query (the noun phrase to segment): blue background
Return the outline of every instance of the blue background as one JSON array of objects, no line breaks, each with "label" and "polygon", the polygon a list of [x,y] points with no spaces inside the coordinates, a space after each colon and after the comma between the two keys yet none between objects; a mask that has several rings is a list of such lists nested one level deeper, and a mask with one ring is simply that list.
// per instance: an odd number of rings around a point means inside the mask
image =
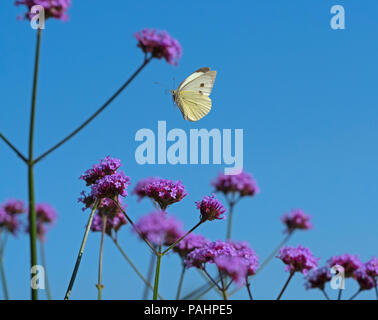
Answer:
[{"label": "blue background", "polygon": [[[314,230],[295,233],[289,244],[308,246],[323,263],[332,255],[357,252],[364,261],[377,254],[378,200],[377,194],[378,154],[377,105],[378,5],[376,1],[217,1],[194,1],[190,5],[176,1],[74,1],[68,23],[49,20],[43,32],[37,107],[35,144],[36,156],[46,150],[78,125],[107,99],[142,62],[143,56],[133,37],[134,32],[146,27],[165,29],[182,44],[184,54],[177,68],[155,59],[106,111],[82,132],[36,166],[36,201],[51,203],[59,212],[59,221],[47,236],[48,270],[54,299],[63,298],[73,267],[89,212],[82,212],[77,199],[84,185],[78,178],[82,172],[106,155],[121,158],[125,172],[135,184],[141,178],[158,175],[162,177],[182,180],[190,195],[169,209],[190,228],[198,221],[198,213],[193,202],[213,191],[209,183],[225,166],[203,165],[138,165],[134,159],[136,131],[142,128],[157,130],[157,120],[167,120],[167,129],[182,128],[188,133],[191,128],[244,128],[244,169],[255,176],[261,189],[259,196],[242,200],[236,207],[233,239],[248,241],[263,260],[282,239],[283,226],[278,218],[292,208],[302,208],[313,216]],[[14,7],[11,1],[0,1],[0,131],[26,154],[36,33],[26,21],[17,21],[16,16],[24,13],[24,7]],[[196,69],[207,65],[219,72],[212,95],[213,111],[198,123],[185,122],[171,98],[157,82],[170,89]],[[106,238],[103,277],[105,299],[140,299],[143,291],[143,284],[126,263],[110,240]],[[5,259],[11,299],[29,299],[29,239],[22,233],[8,241]],[[13,197],[27,199],[27,168],[4,143],[0,143],[0,201]],[[100,235],[91,233],[71,299],[95,299]],[[258,299],[275,299],[288,276],[281,261],[275,259],[253,282],[254,297]],[[120,233],[120,242],[136,264],[146,273],[149,259],[148,251],[127,225]],[[163,260],[160,290],[164,298],[174,298],[180,270],[179,259],[173,254]],[[305,291],[302,275],[296,275],[284,295],[284,299],[323,299],[319,290]],[[336,4],[344,4],[346,13],[346,30],[330,29],[330,7]],[[201,226],[199,231],[212,240],[225,238],[226,221],[215,221]],[[134,195],[126,199],[130,216],[136,219],[153,209],[149,201],[137,202]],[[191,270],[184,283],[184,294],[203,282],[196,272]],[[347,281],[346,298],[358,290],[354,281]],[[361,293],[360,298],[375,298],[374,292]],[[246,290],[242,290],[232,298],[247,298]],[[334,298],[337,293],[328,287],[329,294]],[[213,292],[208,298],[218,298]]]}]

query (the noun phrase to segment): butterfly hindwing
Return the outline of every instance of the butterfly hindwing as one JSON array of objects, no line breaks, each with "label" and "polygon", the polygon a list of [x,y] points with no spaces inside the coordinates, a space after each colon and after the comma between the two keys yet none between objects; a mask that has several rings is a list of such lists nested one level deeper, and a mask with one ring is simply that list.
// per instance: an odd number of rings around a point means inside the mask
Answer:
[{"label": "butterfly hindwing", "polygon": [[197,121],[199,120],[209,113],[211,109],[212,103],[211,99],[206,95],[202,94],[192,91],[181,91],[179,94],[180,101],[179,106],[184,118],[185,119],[191,121]]},{"label": "butterfly hindwing", "polygon": [[183,115],[185,120],[198,121],[208,113],[210,112],[212,103],[211,99],[209,97],[213,87],[216,75],[216,71],[211,71],[210,68],[205,67],[197,70],[183,81],[175,92],[175,101]]}]

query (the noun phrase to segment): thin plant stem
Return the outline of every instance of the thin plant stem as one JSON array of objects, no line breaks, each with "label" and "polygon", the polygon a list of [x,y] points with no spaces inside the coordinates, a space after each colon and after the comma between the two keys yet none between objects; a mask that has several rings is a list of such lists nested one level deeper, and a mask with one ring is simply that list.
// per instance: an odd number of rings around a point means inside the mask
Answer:
[{"label": "thin plant stem", "polygon": [[138,234],[145,242],[155,254],[157,257],[159,254],[155,248],[148,240],[140,231],[125,211],[120,205],[117,198],[117,200],[115,200],[113,199],[114,202],[124,215],[128,221],[134,229]]},{"label": "thin plant stem", "polygon": [[[150,261],[147,276],[147,280],[149,284],[151,283],[153,276],[156,259],[156,255],[153,253],[151,253]],[[149,295],[149,288],[147,284],[148,283],[146,283],[143,294],[143,300],[147,300]]]},{"label": "thin plant stem", "polygon": [[291,271],[289,277],[286,282],[280,293],[277,298],[277,300],[280,300],[289,283],[293,276],[294,276],[295,272],[293,271]]},{"label": "thin plant stem", "polygon": [[[34,129],[36,108],[37,86],[38,82],[39,60],[40,51],[41,33],[41,29],[38,29],[37,34],[37,38],[35,58],[34,73],[33,82],[32,97],[30,119],[29,141],[28,168],[28,183],[29,217],[29,225],[30,249],[31,269],[38,264],[37,259],[37,235],[36,222],[35,199],[34,174],[33,160],[34,140]],[[38,300],[38,290],[32,286],[31,291],[31,296],[32,300]],[[33,277],[33,274],[30,275]]]},{"label": "thin plant stem", "polygon": [[271,260],[276,254],[283,245],[287,243],[291,236],[292,236],[293,232],[289,232],[286,236],[279,244],[271,253],[262,263],[258,269],[257,270],[254,276],[256,275],[264,269]]},{"label": "thin plant stem", "polygon": [[98,290],[98,300],[102,300],[102,291],[104,287],[102,283],[102,279],[103,259],[103,250],[105,234],[106,231],[107,217],[105,214],[103,217],[102,225],[101,238],[100,246],[99,259],[98,279],[98,283],[96,286]]},{"label": "thin plant stem", "polygon": [[68,287],[65,295],[64,300],[68,300],[70,296],[76,277],[80,264],[84,251],[87,240],[91,225],[92,225],[93,217],[98,205],[98,200],[96,200],[92,209],[86,228],[81,245],[79,251],[74,268]]},{"label": "thin plant stem", "polygon": [[[3,239],[0,240],[0,270],[2,286],[5,300],[9,300],[9,293],[6,279],[5,270],[3,259],[3,254],[5,246],[6,238],[6,234],[8,233],[5,233]],[[0,233],[0,237],[1,237],[3,233],[1,230]]]},{"label": "thin plant stem", "polygon": [[[129,264],[133,269],[139,277],[145,284],[149,289],[153,291],[153,287],[149,281],[147,280],[127,255],[120,245],[119,244],[116,238],[112,237],[112,239],[121,254],[124,258]],[[161,300],[164,300],[162,296],[159,293],[158,296]],[[156,256],[154,255],[153,255],[154,257]]]},{"label": "thin plant stem", "polygon": [[205,267],[202,268],[202,269],[207,276],[216,287],[221,291],[222,291],[222,287],[218,285],[216,281],[211,276],[207,271]]},{"label": "thin plant stem", "polygon": [[341,300],[342,293],[342,289],[339,289],[338,294],[337,300]]},{"label": "thin plant stem", "polygon": [[253,300],[253,298],[250,287],[250,283],[247,275],[246,280],[246,287],[250,300]]},{"label": "thin plant stem", "polygon": [[232,221],[233,217],[234,207],[236,203],[236,201],[234,200],[230,200],[229,202],[228,200],[229,206],[228,218],[227,231],[226,238],[227,240],[231,239],[232,229]]},{"label": "thin plant stem", "polygon": [[162,255],[164,255],[168,252],[173,248],[187,236],[202,224],[204,221],[200,220],[202,221],[199,222],[184,235],[181,237],[171,245],[165,250],[162,253]]},{"label": "thin plant stem", "polygon": [[51,290],[50,287],[48,278],[47,267],[45,251],[45,246],[43,241],[41,240],[39,241],[40,247],[40,251],[41,261],[44,268],[45,282],[46,291],[46,295],[48,300],[52,300]]},{"label": "thin plant stem", "polygon": [[324,295],[326,299],[326,300],[330,300],[329,296],[328,295],[325,290],[326,289],[321,289],[321,290]]},{"label": "thin plant stem", "polygon": [[160,244],[158,251],[156,267],[155,276],[154,289],[153,296],[153,300],[157,300],[158,296],[158,290],[160,273],[160,269],[162,256],[161,252],[162,248]]},{"label": "thin plant stem", "polygon": [[61,146],[77,134],[93,120],[103,111],[110,105],[112,101],[114,101],[119,94],[124,90],[152,59],[152,56],[146,57],[143,63],[119,89],[95,112],[85,121],[68,135],[33,161],[36,163],[45,158],[49,154]]},{"label": "thin plant stem", "polygon": [[228,300],[226,289],[222,273],[221,273],[218,269],[221,283],[221,289],[223,297],[224,300]]},{"label": "thin plant stem", "polygon": [[360,294],[362,290],[360,288],[358,291],[349,298],[349,300],[352,300]]},{"label": "thin plant stem", "polygon": [[186,267],[183,261],[182,265],[182,269],[180,277],[177,291],[176,296],[176,300],[180,300],[180,296],[183,284],[184,277],[185,275]]},{"label": "thin plant stem", "polygon": [[0,134],[0,138],[15,152],[19,158],[21,158],[26,164],[28,163],[28,159],[11,143],[1,132]]}]

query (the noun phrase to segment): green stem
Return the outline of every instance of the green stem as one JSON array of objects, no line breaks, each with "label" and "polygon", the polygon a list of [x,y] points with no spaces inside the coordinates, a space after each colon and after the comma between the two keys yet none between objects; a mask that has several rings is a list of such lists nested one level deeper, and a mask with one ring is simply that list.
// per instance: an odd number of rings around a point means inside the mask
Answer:
[{"label": "green stem", "polygon": [[[156,259],[156,255],[153,253],[151,253],[151,254],[148,271],[147,276],[147,280],[148,284],[150,284],[152,280],[153,276],[155,263]],[[149,287],[146,283],[143,294],[143,300],[147,300],[149,296]]]},{"label": "green stem", "polygon": [[164,255],[168,252],[180,242],[188,235],[201,225],[204,221],[201,221],[198,223],[184,235],[176,241],[165,250],[162,254],[163,255]]},{"label": "green stem", "polygon": [[90,117],[63,139],[56,144],[41,155],[36,159],[35,159],[34,163],[38,162],[44,158],[49,154],[58,148],[77,134],[93,120],[103,111],[108,107],[111,103],[132,81],[144,68],[151,60],[153,56],[149,56],[151,57],[146,58],[142,64],[131,76],[105,103],[94,113]]},{"label": "green stem", "polygon": [[229,207],[228,218],[227,231],[226,238],[227,240],[231,239],[232,229],[232,225],[233,211],[235,203],[234,201],[229,201]]},{"label": "green stem", "polygon": [[[149,289],[153,291],[153,287],[149,281],[145,279],[143,275],[131,260],[119,244],[116,238],[112,237],[112,239],[118,249],[124,258],[129,264],[133,269],[139,277],[145,284]],[[164,300],[163,297],[158,294],[158,297],[162,300]]]},{"label": "green stem", "polygon": [[158,251],[156,267],[155,276],[154,289],[153,296],[153,300],[157,300],[158,296],[158,290],[160,273],[161,257],[162,259],[161,249],[161,245],[160,245]]},{"label": "green stem", "polygon": [[47,266],[46,259],[44,242],[41,240],[39,241],[40,245],[40,249],[41,261],[44,268],[45,280],[46,292],[47,298],[48,300],[52,300],[52,297],[49,283],[47,271]]},{"label": "green stem", "polygon": [[117,200],[113,200],[114,202],[124,215],[130,224],[138,234],[145,242],[150,248],[154,253],[157,257],[159,255],[155,248],[148,240],[140,231],[125,211],[120,205],[117,198]]},{"label": "green stem", "polygon": [[363,290],[359,289],[356,293],[351,296],[352,297],[348,299],[351,300],[352,300]]},{"label": "green stem", "polygon": [[103,216],[102,226],[101,239],[100,247],[99,260],[98,280],[97,288],[98,290],[98,300],[101,300],[102,298],[102,291],[104,287],[101,282],[102,282],[103,256],[103,251],[104,239],[106,230],[107,218],[106,216]]},{"label": "green stem", "polygon": [[27,158],[8,140],[4,135],[0,133],[0,138],[14,151],[17,155],[19,157],[27,164],[28,162]]},{"label": "green stem", "polygon": [[246,286],[247,290],[250,300],[253,300],[253,297],[251,292],[249,279],[247,275],[246,280]]},{"label": "green stem", "polygon": [[[36,108],[37,85],[38,83],[39,59],[40,47],[41,33],[41,29],[38,29],[37,34],[37,40],[35,58],[34,74],[33,83],[32,97],[31,108],[30,123],[29,140],[28,183],[29,212],[29,222],[30,230],[29,234],[30,238],[30,249],[31,267],[38,265],[37,258],[37,241],[36,218],[35,203],[34,182],[33,159],[34,135],[35,112]],[[32,300],[38,300],[38,289],[31,288],[31,296]],[[31,276],[33,277],[33,273]]]},{"label": "green stem", "polygon": [[228,300],[226,289],[222,273],[218,270],[219,271],[219,275],[221,283],[221,289],[223,297],[224,300]]},{"label": "green stem", "polygon": [[287,235],[279,244],[271,253],[263,262],[257,270],[255,274],[256,275],[264,269],[271,260],[277,253],[282,246],[288,241],[293,233],[294,232],[289,232]]},{"label": "green stem", "polygon": [[321,289],[321,290],[323,293],[326,299],[326,300],[330,300],[329,296],[328,295],[325,290],[326,289]]},{"label": "green stem", "polygon": [[291,271],[289,277],[286,282],[280,293],[277,298],[277,300],[280,300],[289,283],[293,276],[294,276],[295,272]]},{"label": "green stem", "polygon": [[180,300],[180,296],[182,288],[184,278],[186,269],[184,262],[182,264],[182,269],[180,277],[177,291],[176,296],[176,300]]},{"label": "green stem", "polygon": [[88,236],[93,219],[94,213],[96,210],[98,203],[98,201],[96,201],[92,209],[87,225],[81,245],[79,251],[74,268],[67,290],[65,295],[64,300],[68,300],[70,296],[76,277],[80,264],[84,251]]},{"label": "green stem", "polygon": [[[3,256],[5,245],[6,239],[4,235],[4,238],[0,240],[0,268],[1,278],[4,296],[5,300],[9,300],[9,295],[7,283],[6,278],[4,265],[3,260]],[[0,238],[2,235],[2,230],[0,230]]]}]

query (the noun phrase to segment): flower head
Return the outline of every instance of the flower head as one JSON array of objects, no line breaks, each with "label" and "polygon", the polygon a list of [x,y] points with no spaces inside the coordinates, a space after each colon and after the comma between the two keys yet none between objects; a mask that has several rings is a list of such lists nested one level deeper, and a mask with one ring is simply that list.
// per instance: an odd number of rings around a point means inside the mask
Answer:
[{"label": "flower head", "polygon": [[15,234],[19,228],[20,224],[19,220],[18,215],[26,212],[26,209],[23,201],[15,199],[10,199],[3,203],[0,207],[0,227],[7,229],[10,233]]},{"label": "flower head", "polygon": [[25,213],[26,211],[25,205],[23,201],[21,200],[13,199],[9,199],[1,206],[5,211],[6,212],[11,215]]},{"label": "flower head", "polygon": [[13,234],[15,234],[19,228],[20,223],[19,222],[18,217],[15,215],[11,215],[8,213],[2,208],[0,208],[0,228],[5,228],[9,232]]},{"label": "flower head", "polygon": [[[218,265],[223,267],[222,271],[226,271],[224,264],[228,261],[231,263],[235,263],[235,266],[230,266],[230,274],[234,267],[239,271],[238,277],[243,269],[244,271],[243,279],[247,275],[254,275],[258,266],[258,258],[254,251],[249,247],[247,243],[241,242],[222,241],[218,240],[213,242],[206,242],[202,247],[195,249],[188,254],[184,262],[185,262],[186,267],[204,268],[207,263],[216,263],[217,259],[221,257],[236,257],[241,259],[239,261],[222,259],[218,261]],[[241,260],[244,265],[242,269],[240,266],[241,264]]]},{"label": "flower head", "polygon": [[377,286],[377,283],[375,279],[369,275],[367,271],[365,266],[363,265],[355,271],[353,276],[358,283],[360,287],[360,290],[369,290]]},{"label": "flower head", "polygon": [[251,175],[243,171],[236,175],[227,175],[221,174],[211,183],[215,187],[215,191],[220,192],[226,195],[230,193],[237,193],[240,197],[247,196],[253,196],[259,192],[259,188],[256,182]]},{"label": "flower head", "polygon": [[83,202],[85,206],[84,209],[93,207],[95,200],[103,201],[106,198],[113,200],[117,200],[120,196],[124,197],[128,195],[127,190],[129,184],[130,186],[130,178],[122,172],[117,171],[121,165],[120,159],[115,159],[108,156],[83,174],[80,178],[86,182],[87,186],[91,186],[91,193],[87,194],[83,191],[79,200],[79,202]]},{"label": "flower head", "polygon": [[330,268],[326,266],[320,268],[312,270],[306,277],[306,281],[305,285],[306,289],[310,289],[317,288],[323,290],[324,290],[325,284],[331,280],[332,276],[330,270]]},{"label": "flower head", "polygon": [[19,0],[14,2],[16,6],[23,5],[27,6],[28,10],[24,17],[30,20],[35,15],[30,12],[32,7],[36,5],[41,5],[45,11],[45,15],[46,19],[51,17],[57,19],[65,21],[68,20],[68,16],[66,12],[71,5],[71,0]]},{"label": "flower head", "polygon": [[170,205],[177,202],[181,201],[187,194],[183,185],[180,180],[175,182],[171,180],[158,178],[151,178],[148,182],[144,183],[143,187],[139,189],[139,194],[144,197],[148,197],[156,201],[159,205],[162,210],[164,210]]},{"label": "flower head", "polygon": [[247,276],[248,268],[246,260],[240,257],[236,256],[228,256],[222,255],[224,256],[219,256],[214,259],[215,264],[220,272],[224,273],[230,277],[238,286],[244,285]]},{"label": "flower head", "polygon": [[122,198],[119,198],[118,201],[119,206],[112,200],[105,198],[101,200],[101,201],[97,209],[91,226],[91,230],[95,232],[101,232],[103,227],[104,218],[106,217],[106,221],[105,232],[111,236],[113,229],[116,234],[121,227],[128,223],[123,213],[120,208],[121,207],[125,212],[125,206],[122,202]]},{"label": "flower head", "polygon": [[285,213],[282,217],[281,219],[283,223],[287,226],[286,233],[290,233],[297,229],[306,230],[310,229],[314,226],[310,223],[311,216],[304,213],[304,211],[300,209],[294,209],[289,213]]},{"label": "flower head", "polygon": [[213,193],[211,196],[205,196],[201,201],[197,201],[196,204],[198,210],[199,208],[201,215],[201,221],[207,221],[207,220],[211,221],[215,219],[223,219],[225,218],[224,214],[226,211],[225,207],[222,204],[215,196]]},{"label": "flower head", "polygon": [[150,177],[141,180],[137,183],[132,193],[138,196],[138,201],[142,200],[143,198],[147,196],[146,192],[144,188],[149,184],[156,181],[161,179],[158,177]]},{"label": "flower head", "polygon": [[91,169],[87,170],[84,174],[80,176],[80,179],[84,180],[86,182],[87,186],[89,186],[97,182],[98,180],[107,175],[111,175],[115,173],[121,165],[120,159],[112,158],[108,156],[101,160],[100,159],[100,163],[98,164],[93,165]]},{"label": "flower head", "polygon": [[53,207],[46,203],[37,203],[35,207],[37,220],[43,223],[53,223],[57,218],[57,213]]},{"label": "flower head", "polygon": [[312,253],[309,249],[299,245],[297,248],[288,246],[281,248],[277,257],[283,261],[287,266],[285,270],[292,272],[300,272],[305,275],[311,270],[317,267],[318,263],[318,259],[314,257]]},{"label": "flower head", "polygon": [[344,273],[345,277],[353,277],[354,272],[363,265],[362,264],[362,263],[357,255],[345,254],[344,255],[334,256],[330,258],[327,262],[328,266],[331,267],[338,265],[342,266],[344,269]]},{"label": "flower head", "polygon": [[142,237],[146,239],[150,242],[155,245],[164,245],[168,246],[171,245],[183,235],[182,227],[182,223],[175,218],[161,211],[154,211],[140,218],[136,224],[136,228],[140,233]]},{"label": "flower head", "polygon": [[122,172],[117,172],[111,175],[107,175],[97,180],[95,184],[91,185],[91,195],[97,199],[101,199],[105,198],[114,199],[120,196],[124,197],[128,195],[127,188],[130,183],[130,178]]},{"label": "flower head", "polygon": [[366,263],[365,264],[366,273],[370,276],[374,278],[377,278],[378,276],[378,258],[374,257]]},{"label": "flower head", "polygon": [[177,252],[182,258],[184,258],[192,251],[196,249],[201,248],[206,244],[209,242],[204,236],[191,233],[190,233],[173,248],[173,251]]},{"label": "flower head", "polygon": [[159,59],[163,58],[170,64],[177,65],[180,58],[182,54],[182,49],[180,44],[177,40],[172,38],[166,31],[162,31],[153,29],[148,29],[146,28],[134,34],[135,37],[138,41],[138,47],[140,47],[144,53],[150,53],[152,57]]},{"label": "flower head", "polygon": [[[35,205],[36,217],[36,222],[37,236],[40,241],[45,241],[46,239],[46,234],[57,219],[58,215],[54,208],[50,205],[46,203],[38,203]],[[26,228],[26,232],[30,232],[30,226],[29,224]]]}]

